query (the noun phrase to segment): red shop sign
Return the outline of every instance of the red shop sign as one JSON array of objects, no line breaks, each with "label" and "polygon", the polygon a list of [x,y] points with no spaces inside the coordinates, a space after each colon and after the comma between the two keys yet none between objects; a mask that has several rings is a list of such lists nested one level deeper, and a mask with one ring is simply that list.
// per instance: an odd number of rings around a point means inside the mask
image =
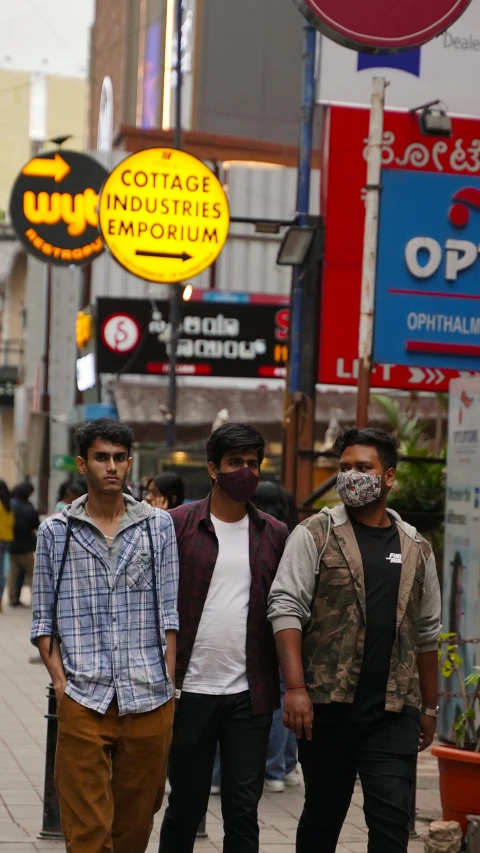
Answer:
[{"label": "red shop sign", "polygon": [[[326,237],[322,303],[319,381],[326,384],[356,385],[357,381],[362,259],[365,215],[363,193],[366,180],[366,150],[368,142],[369,110],[364,108],[334,106],[329,108],[325,131],[324,156],[322,167],[322,211],[326,219]],[[453,118],[453,138],[447,139],[421,136],[417,118],[405,112],[387,111],[385,117],[383,164],[391,169],[438,172],[480,176],[480,119]],[[446,391],[450,380],[460,375],[470,376],[471,372],[412,367],[376,364],[372,378],[373,387],[412,390]]]},{"label": "red shop sign", "polygon": [[346,47],[361,51],[388,51],[403,50],[423,45],[448,29],[463,13],[469,5],[470,0],[403,0],[397,3],[389,0],[303,0],[293,0],[308,20],[330,38]]}]

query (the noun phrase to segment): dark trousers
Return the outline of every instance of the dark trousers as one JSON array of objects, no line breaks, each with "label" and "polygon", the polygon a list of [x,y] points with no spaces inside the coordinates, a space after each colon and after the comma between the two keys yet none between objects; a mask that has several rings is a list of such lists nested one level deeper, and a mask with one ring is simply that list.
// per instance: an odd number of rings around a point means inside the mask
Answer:
[{"label": "dark trousers", "polygon": [[169,776],[171,792],[160,835],[159,853],[192,853],[199,823],[207,811],[217,742],[220,746],[221,770],[221,801],[224,826],[224,853],[259,853],[258,805],[263,789],[265,769],[272,715],[253,716],[248,692],[226,696],[213,696],[189,693],[182,693],[175,716],[173,738],[169,761]]},{"label": "dark trousers", "polygon": [[415,777],[420,728],[418,719],[412,715],[387,713],[380,721],[372,724],[364,724],[349,722],[324,713],[322,708],[316,708],[312,739],[309,743],[303,738],[299,743],[299,755],[306,786],[304,809],[297,832],[297,853],[334,853],[342,826],[348,812],[358,772],[363,789],[365,818],[369,831],[368,853],[406,853],[408,845],[408,832],[410,801]]}]

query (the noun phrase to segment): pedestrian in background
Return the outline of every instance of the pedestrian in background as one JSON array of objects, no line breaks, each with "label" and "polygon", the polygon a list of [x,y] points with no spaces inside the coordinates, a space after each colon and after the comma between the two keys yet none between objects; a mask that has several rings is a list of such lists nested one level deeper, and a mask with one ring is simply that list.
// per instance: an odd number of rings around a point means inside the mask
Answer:
[{"label": "pedestrian in background", "polygon": [[252,502],[258,484],[265,444],[263,438],[253,427],[243,424],[225,424],[213,433],[207,443],[208,471],[214,488],[206,499],[180,507],[171,511],[177,536],[180,561],[179,607],[180,625],[177,662],[177,689],[180,694],[175,720],[169,771],[171,790],[160,837],[160,853],[192,853],[199,823],[207,811],[216,747],[220,744],[224,833],[223,853],[259,853],[258,803],[262,794],[272,713],[280,705],[278,671],[273,634],[267,619],[267,598],[289,532],[284,524],[256,509]]},{"label": "pedestrian in background", "polygon": [[73,503],[73,501],[80,497],[85,493],[85,489],[79,484],[75,482],[67,481],[60,485],[57,496],[57,503],[55,507],[55,512],[60,512],[67,506]]},{"label": "pedestrian in background", "polygon": [[25,582],[32,587],[36,540],[36,532],[40,525],[40,520],[37,512],[29,500],[34,490],[31,484],[26,481],[13,488],[11,504],[14,515],[14,537],[10,547],[9,601],[12,607],[22,606],[20,600],[22,588]]},{"label": "pedestrian in background", "polygon": [[11,508],[9,489],[4,481],[0,479],[0,613],[2,610],[2,599],[5,586],[5,569],[7,557],[9,551],[14,537],[14,515]]},{"label": "pedestrian in background", "polygon": [[51,678],[57,698],[58,736],[55,773],[63,832],[69,853],[98,853],[109,850],[118,853],[145,853],[156,813],[162,804],[173,721],[178,572],[178,556],[173,523],[168,514],[124,494],[123,489],[131,467],[132,429],[114,420],[102,419],[79,426],[77,467],[87,482],[88,493],[41,525],[36,558],[31,639],[38,648]]},{"label": "pedestrian in background", "polygon": [[164,472],[149,481],[148,490],[145,498],[150,505],[166,510],[173,509],[183,504],[185,496],[185,488],[183,480],[177,475],[171,472]]},{"label": "pedestrian in background", "polygon": [[275,633],[279,658],[286,684],[284,722],[299,738],[299,754],[305,781],[305,803],[297,834],[297,853],[334,853],[350,803],[358,772],[363,789],[365,818],[369,831],[368,853],[407,853],[408,829],[418,753],[432,743],[436,726],[438,691],[438,639],[440,632],[441,600],[435,561],[430,544],[386,505],[388,495],[395,481],[398,457],[396,439],[381,430],[352,428],[339,437],[335,447],[341,463],[336,487],[344,506],[323,510],[297,527],[290,538],[271,591],[269,614]]}]

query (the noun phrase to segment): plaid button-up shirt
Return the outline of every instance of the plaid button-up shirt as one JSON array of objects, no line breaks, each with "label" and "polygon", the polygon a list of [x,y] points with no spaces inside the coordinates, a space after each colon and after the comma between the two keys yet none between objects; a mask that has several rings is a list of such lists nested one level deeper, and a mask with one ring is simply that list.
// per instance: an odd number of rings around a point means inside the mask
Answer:
[{"label": "plaid button-up shirt", "polygon": [[[288,533],[287,526],[248,503],[251,582],[246,645],[247,675],[253,714],[266,714],[276,709],[280,705],[278,665],[272,628],[267,619],[267,600],[284,548]],[[210,515],[210,496],[205,500],[179,507],[171,511],[177,536],[180,564],[179,604],[180,629],[177,639],[176,687],[181,690],[190,659],[219,551],[218,541]]]},{"label": "plaid button-up shirt", "polygon": [[[120,715],[151,711],[170,700],[175,693],[171,680],[164,681],[155,617],[150,543],[145,518],[124,530],[115,573],[111,571],[103,558],[90,527],[82,521],[71,518],[72,533],[58,599],[57,616],[64,668],[68,680],[66,692],[74,701],[104,714],[116,695]],[[52,634],[54,593],[66,538],[67,515],[63,513],[46,520],[39,528],[34,575],[32,640]],[[178,630],[177,594],[178,590],[178,556],[174,528],[169,514],[153,508],[148,516],[154,546],[161,637],[164,653],[166,649],[165,630]]]}]

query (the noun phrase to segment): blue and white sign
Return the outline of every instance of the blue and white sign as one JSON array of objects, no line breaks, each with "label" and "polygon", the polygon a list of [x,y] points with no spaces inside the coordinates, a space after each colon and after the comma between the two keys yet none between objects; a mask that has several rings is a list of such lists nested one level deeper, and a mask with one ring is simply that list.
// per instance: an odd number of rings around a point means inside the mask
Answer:
[{"label": "blue and white sign", "polygon": [[462,370],[480,370],[480,178],[434,173],[416,173],[409,171],[384,170],[382,180],[383,187],[380,219],[374,342],[374,362],[381,363]]}]

